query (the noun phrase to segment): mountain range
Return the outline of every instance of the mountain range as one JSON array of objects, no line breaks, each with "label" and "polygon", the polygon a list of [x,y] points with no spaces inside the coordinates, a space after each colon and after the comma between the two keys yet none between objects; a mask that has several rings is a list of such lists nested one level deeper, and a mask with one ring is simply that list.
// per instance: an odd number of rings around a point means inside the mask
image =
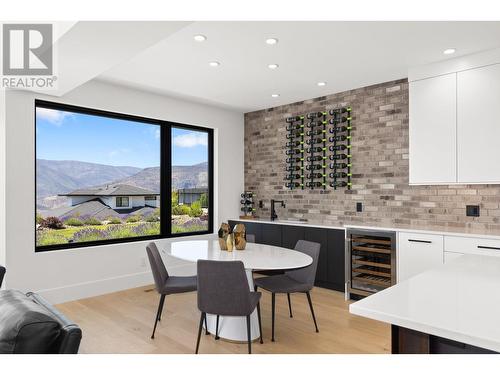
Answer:
[{"label": "mountain range", "polygon": [[[37,207],[41,209],[55,208],[63,206],[67,203],[66,198],[57,196],[77,189],[99,187],[109,184],[126,184],[140,187],[155,191],[160,191],[160,167],[141,168],[126,166],[114,166],[76,161],[62,161],[37,159],[36,181],[37,185]],[[172,166],[172,184],[174,189],[208,186],[208,162],[188,166]]]}]

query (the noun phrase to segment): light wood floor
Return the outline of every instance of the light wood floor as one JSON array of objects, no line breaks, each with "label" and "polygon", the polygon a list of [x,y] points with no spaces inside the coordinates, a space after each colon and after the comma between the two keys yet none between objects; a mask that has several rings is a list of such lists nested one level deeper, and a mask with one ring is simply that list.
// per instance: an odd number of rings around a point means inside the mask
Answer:
[{"label": "light wood floor", "polygon": [[[149,286],[57,305],[59,309],[83,329],[83,337],[80,349],[82,353],[194,353],[199,317],[199,313],[196,306],[196,292],[167,296],[162,320],[158,325],[154,341],[150,338],[159,298],[158,294]],[[286,295],[276,295],[276,342],[270,341],[271,329],[270,294],[264,291],[261,302],[264,344],[254,343],[252,347],[254,353],[390,353],[390,325],[351,315],[348,311],[349,302],[345,301],[342,293],[315,287],[311,293],[320,332],[316,334],[305,294],[292,295],[293,318],[289,317]],[[200,346],[200,353],[247,353],[247,345],[214,340],[213,336],[202,335]]]}]

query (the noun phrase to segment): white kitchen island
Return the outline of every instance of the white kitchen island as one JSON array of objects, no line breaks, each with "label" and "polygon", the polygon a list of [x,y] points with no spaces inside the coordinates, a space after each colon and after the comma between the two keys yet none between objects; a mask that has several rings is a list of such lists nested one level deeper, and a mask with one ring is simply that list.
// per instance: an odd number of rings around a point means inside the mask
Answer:
[{"label": "white kitchen island", "polygon": [[480,353],[489,351],[500,352],[500,257],[476,255],[464,255],[446,264],[422,273],[389,288],[351,304],[350,313],[388,323],[392,325],[392,353]]}]

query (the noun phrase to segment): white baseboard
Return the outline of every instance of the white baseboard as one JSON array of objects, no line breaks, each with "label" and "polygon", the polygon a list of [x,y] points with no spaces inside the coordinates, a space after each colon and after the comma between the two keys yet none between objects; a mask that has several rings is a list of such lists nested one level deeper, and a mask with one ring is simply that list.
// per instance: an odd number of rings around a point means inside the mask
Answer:
[{"label": "white baseboard", "polygon": [[[49,289],[34,291],[41,295],[53,304],[57,304],[80,299],[87,298],[142,286],[153,284],[153,278],[150,270],[143,272],[125,275],[117,277],[70,285]],[[182,264],[168,270],[173,274],[178,275],[187,275],[192,274],[192,267],[190,264],[186,265]]]}]

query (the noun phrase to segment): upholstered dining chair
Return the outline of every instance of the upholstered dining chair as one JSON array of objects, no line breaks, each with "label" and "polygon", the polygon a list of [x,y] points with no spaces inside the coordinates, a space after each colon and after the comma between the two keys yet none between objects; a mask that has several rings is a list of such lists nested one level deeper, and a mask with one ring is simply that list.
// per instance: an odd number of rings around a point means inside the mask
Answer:
[{"label": "upholstered dining chair", "polygon": [[[260,338],[260,343],[263,344],[262,335],[260,309],[260,301],[261,293],[250,291],[243,263],[240,261],[222,261],[198,260],[197,264],[198,286],[198,307],[201,313],[196,346],[196,354],[198,353],[203,321],[206,321],[206,314],[210,314],[217,315],[217,324],[220,316],[235,316],[246,317],[248,348],[248,353],[251,354],[251,321],[250,316],[257,307]],[[218,323],[216,326],[216,337],[218,337]]]},{"label": "upholstered dining chair", "polygon": [[278,293],[287,293],[290,317],[293,317],[292,313],[290,293],[305,293],[307,297],[310,309],[317,333],[319,332],[310,295],[310,291],[314,285],[318,261],[321,245],[317,243],[303,240],[299,240],[295,246],[295,250],[309,255],[313,261],[309,266],[302,268],[285,272],[284,274],[258,278],[254,280],[255,292],[259,287],[272,293],[272,341],[275,341],[275,295]]},{"label": "upholstered dining chair", "polygon": [[[195,291],[197,290],[197,276],[169,276],[169,275],[157,247],[155,243],[151,242],[146,247],[146,249],[153,275],[156,289],[160,295],[160,299],[153,330],[151,337],[153,340],[158,321],[161,321],[161,317],[166,295]],[[205,333],[208,334],[208,329]]]}]

